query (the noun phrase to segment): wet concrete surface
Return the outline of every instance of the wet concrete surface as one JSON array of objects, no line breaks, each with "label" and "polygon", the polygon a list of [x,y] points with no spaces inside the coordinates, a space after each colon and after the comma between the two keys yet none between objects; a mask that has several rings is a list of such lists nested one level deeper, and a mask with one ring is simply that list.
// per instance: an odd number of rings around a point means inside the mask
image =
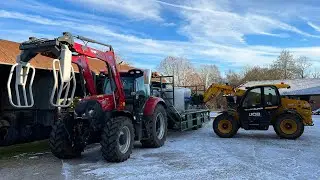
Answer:
[{"label": "wet concrete surface", "polygon": [[69,160],[60,160],[56,158],[49,152],[34,154],[23,154],[4,160],[0,160],[0,179],[8,179],[12,180],[17,179],[47,180],[56,179],[185,179],[290,179],[318,179],[320,176],[320,118],[315,117],[315,126],[305,128],[305,132],[298,140],[291,140],[279,139],[271,126],[268,131],[248,131],[240,130],[234,138],[228,139],[219,138],[213,133],[210,122],[204,127],[198,130],[185,132],[173,132],[169,133],[166,143],[163,147],[155,149],[143,149],[138,142],[136,144],[130,159],[122,163],[109,163],[102,159],[99,144],[93,145],[84,152],[81,158]]}]

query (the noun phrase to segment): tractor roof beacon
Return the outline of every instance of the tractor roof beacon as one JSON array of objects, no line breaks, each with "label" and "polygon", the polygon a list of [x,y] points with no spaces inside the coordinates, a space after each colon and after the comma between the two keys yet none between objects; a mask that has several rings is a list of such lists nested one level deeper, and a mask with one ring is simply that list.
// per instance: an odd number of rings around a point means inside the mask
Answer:
[{"label": "tractor roof beacon", "polygon": [[[213,130],[219,137],[228,138],[233,137],[237,132],[240,127],[246,130],[267,130],[271,124],[279,137],[289,139],[295,139],[301,136],[304,131],[304,126],[313,126],[311,107],[307,101],[292,99],[281,97],[278,88],[290,88],[288,84],[280,83],[282,84],[260,85],[249,87],[245,89],[234,88],[228,85],[213,84],[207,90],[204,95],[205,101],[208,101],[214,97],[216,97],[221,93],[228,98],[228,109],[224,111],[218,116],[217,116],[213,122]],[[227,97],[234,97],[237,99],[231,98]]]},{"label": "tractor roof beacon", "polygon": [[[141,86],[144,72],[140,70],[132,70],[122,76],[117,69],[114,53],[112,46],[107,44],[101,43],[91,39],[80,36],[74,36],[66,31],[62,36],[51,40],[45,39],[29,38],[29,41],[21,43],[20,47],[21,53],[17,58],[17,63],[12,66],[7,84],[10,103],[15,107],[20,108],[29,108],[34,105],[32,89],[33,80],[35,75],[35,68],[31,66],[29,62],[38,54],[54,58],[52,70],[53,68],[54,85],[52,89],[50,101],[51,105],[61,108],[69,108],[74,99],[74,94],[76,87],[75,73],[72,64],[74,63],[79,66],[82,88],[85,85],[89,92],[85,97],[75,104],[74,111],[71,113],[67,111],[61,114],[60,118],[54,124],[50,137],[49,142],[52,153],[59,158],[71,158],[80,156],[86,145],[95,142],[100,142],[102,146],[102,155],[107,161],[114,162],[121,162],[127,160],[132,152],[134,139],[140,141],[144,147],[160,147],[165,143],[167,132],[167,119],[166,104],[163,99],[159,97],[149,96]],[[103,93],[99,95],[94,81],[95,79],[88,65],[89,58],[93,58],[105,62],[107,71],[101,75],[99,79],[103,84]],[[108,51],[104,52],[87,46],[88,42],[97,44],[109,47]],[[85,42],[85,46],[75,42],[75,38]],[[11,94],[15,89],[16,97],[15,101]],[[15,81],[13,84],[11,79],[15,76]]]}]

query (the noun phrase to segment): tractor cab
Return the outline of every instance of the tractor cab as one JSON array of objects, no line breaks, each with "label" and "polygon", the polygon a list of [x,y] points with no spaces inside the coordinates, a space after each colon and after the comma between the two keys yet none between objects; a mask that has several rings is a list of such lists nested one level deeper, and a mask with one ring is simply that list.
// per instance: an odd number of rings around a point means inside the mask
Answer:
[{"label": "tractor cab", "polygon": [[[126,72],[120,72],[120,78],[122,83],[125,96],[125,109],[131,112],[136,112],[137,114],[140,108],[140,111],[147,98],[147,95],[146,90],[144,84],[144,72],[138,69],[133,69]],[[100,79],[102,76],[103,80],[103,94],[112,94],[113,90],[112,92],[113,82],[109,80],[111,79],[106,75],[105,71],[100,73]]]},{"label": "tractor cab", "polygon": [[244,129],[254,129],[267,130],[270,124],[271,116],[276,109],[281,105],[281,98],[277,87],[270,85],[265,86],[256,86],[248,88],[246,92],[242,98],[238,107],[239,117],[240,115],[240,121]]}]

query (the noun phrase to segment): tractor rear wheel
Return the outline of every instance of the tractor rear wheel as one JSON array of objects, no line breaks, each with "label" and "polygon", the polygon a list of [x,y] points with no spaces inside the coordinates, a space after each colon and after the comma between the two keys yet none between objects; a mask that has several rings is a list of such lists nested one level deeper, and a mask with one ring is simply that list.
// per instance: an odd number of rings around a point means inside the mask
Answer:
[{"label": "tractor rear wheel", "polygon": [[301,119],[296,116],[296,115],[287,114],[289,115],[284,115],[278,118],[275,123],[274,125],[274,129],[278,136],[282,138],[289,139],[296,139],[300,137],[303,134],[304,130],[304,125],[301,120]]},{"label": "tractor rear wheel", "polygon": [[166,140],[167,132],[167,114],[165,108],[161,105],[157,105],[152,116],[145,120],[148,122],[148,127],[147,127],[150,133],[149,136],[149,138],[145,140],[141,140],[142,146],[146,148],[157,148],[163,146]]},{"label": "tractor rear wheel", "polygon": [[106,126],[103,131],[101,138],[101,142],[100,143],[102,147],[102,155],[105,159],[106,160],[110,162],[122,162],[128,159],[130,156],[132,152],[134,140],[134,130],[133,125],[131,121],[128,117],[120,116],[118,117],[113,118],[108,122],[107,122]]},{"label": "tractor rear wheel", "polygon": [[216,134],[220,137],[223,138],[230,138],[234,136],[237,132],[239,128],[239,124],[238,123],[232,116],[226,114],[222,114],[218,116],[213,120],[213,129]]},{"label": "tractor rear wheel", "polygon": [[83,150],[83,148],[81,148],[74,143],[70,134],[72,132],[72,128],[68,128],[68,127],[64,122],[63,120],[57,120],[52,129],[49,139],[49,144],[51,151],[53,155],[60,159],[69,159],[73,158],[80,157]]}]

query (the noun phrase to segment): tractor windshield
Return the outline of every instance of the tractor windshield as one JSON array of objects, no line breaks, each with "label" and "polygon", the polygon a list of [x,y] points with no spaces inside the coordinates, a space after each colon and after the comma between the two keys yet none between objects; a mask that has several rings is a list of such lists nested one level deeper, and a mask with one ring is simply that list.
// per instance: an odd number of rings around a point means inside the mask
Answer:
[{"label": "tractor windshield", "polygon": [[[131,92],[134,92],[141,91],[145,92],[144,79],[144,77],[142,76],[135,79],[134,77],[124,76],[122,76],[121,79],[123,85],[124,91],[126,97],[131,96]],[[104,94],[112,94],[111,83],[110,79],[109,78],[105,78],[103,89]]]}]

